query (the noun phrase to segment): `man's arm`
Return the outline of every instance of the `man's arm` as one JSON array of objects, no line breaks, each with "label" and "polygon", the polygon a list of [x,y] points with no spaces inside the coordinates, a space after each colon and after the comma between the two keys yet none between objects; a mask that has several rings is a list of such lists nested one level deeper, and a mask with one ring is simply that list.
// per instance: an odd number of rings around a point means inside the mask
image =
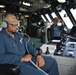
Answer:
[{"label": "man's arm", "polygon": [[[45,63],[43,58],[38,52],[38,50],[37,50],[32,46],[28,43],[27,45],[28,51],[26,52],[30,52],[28,53],[36,57],[36,64],[39,68],[40,67],[44,66]],[[26,40],[24,38],[24,43],[26,47]],[[25,55],[25,57],[26,57],[26,56]],[[24,61],[25,61],[25,60],[24,59]]]},{"label": "man's arm", "polygon": [[[0,36],[0,64],[8,63],[11,64],[18,62],[19,62],[22,57],[22,56],[11,53],[7,53],[4,40],[2,36]],[[8,42],[7,44],[9,45]]]}]

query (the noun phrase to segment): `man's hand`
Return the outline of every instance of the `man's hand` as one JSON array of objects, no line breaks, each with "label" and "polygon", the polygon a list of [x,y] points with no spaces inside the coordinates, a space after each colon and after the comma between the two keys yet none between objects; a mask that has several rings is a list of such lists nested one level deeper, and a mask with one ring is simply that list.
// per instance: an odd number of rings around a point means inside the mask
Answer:
[{"label": "man's hand", "polygon": [[25,56],[21,58],[20,62],[26,62],[31,61],[32,57],[32,55],[29,54],[25,55]]},{"label": "man's hand", "polygon": [[39,67],[41,67],[45,65],[45,64],[44,60],[41,55],[38,55],[36,59],[36,65]]},{"label": "man's hand", "polygon": [[64,22],[62,20],[61,24],[64,25]]}]

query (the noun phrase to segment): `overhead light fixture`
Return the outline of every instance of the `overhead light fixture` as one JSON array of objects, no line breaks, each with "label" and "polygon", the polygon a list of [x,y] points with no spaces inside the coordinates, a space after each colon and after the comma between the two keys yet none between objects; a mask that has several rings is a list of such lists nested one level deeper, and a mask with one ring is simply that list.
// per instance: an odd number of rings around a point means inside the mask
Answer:
[{"label": "overhead light fixture", "polygon": [[29,17],[29,15],[25,15],[25,17]]},{"label": "overhead light fixture", "polygon": [[32,5],[29,3],[28,3],[23,2],[23,5],[30,6]]},{"label": "overhead light fixture", "polygon": [[1,10],[2,13],[3,11],[3,13],[7,11],[3,10]]},{"label": "overhead light fixture", "polygon": [[0,5],[0,8],[4,8],[5,6],[4,5]]},{"label": "overhead light fixture", "polygon": [[65,0],[56,0],[60,3],[65,3],[67,1]]},{"label": "overhead light fixture", "polygon": [[43,7],[46,8],[48,8],[52,5],[48,4],[47,4]]},{"label": "overhead light fixture", "polygon": [[27,9],[20,7],[20,11],[27,11]]}]

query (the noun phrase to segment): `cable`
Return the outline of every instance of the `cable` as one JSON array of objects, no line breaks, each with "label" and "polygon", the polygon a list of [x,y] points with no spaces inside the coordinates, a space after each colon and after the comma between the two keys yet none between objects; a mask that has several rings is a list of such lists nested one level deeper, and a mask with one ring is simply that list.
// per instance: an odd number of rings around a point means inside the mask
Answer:
[{"label": "cable", "polygon": [[48,74],[40,68],[32,61],[30,61],[33,65],[34,66],[45,74],[48,75],[50,74]]},{"label": "cable", "polygon": [[27,49],[28,54],[30,54],[28,49],[27,46],[28,42],[29,44],[30,38],[28,34],[24,34],[28,37],[28,39],[25,46],[26,46],[26,51]]},{"label": "cable", "polygon": [[[48,75],[50,74],[48,74],[40,68],[31,60],[30,62],[34,65],[32,66],[34,66],[45,74]],[[25,34],[28,38],[28,42],[27,40],[25,47],[26,45],[26,49],[28,53],[29,54],[30,54],[29,49],[28,51],[27,45],[30,40],[30,39],[29,35]]]}]

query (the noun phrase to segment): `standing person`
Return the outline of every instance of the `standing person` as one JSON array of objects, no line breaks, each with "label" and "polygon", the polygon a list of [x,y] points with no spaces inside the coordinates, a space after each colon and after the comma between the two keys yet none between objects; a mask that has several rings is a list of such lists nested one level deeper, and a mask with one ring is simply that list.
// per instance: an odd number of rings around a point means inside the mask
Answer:
[{"label": "standing person", "polygon": [[60,20],[56,17],[53,19],[53,25],[52,23],[51,28],[50,32],[51,30],[51,35],[52,39],[55,38],[57,38],[61,36],[61,32],[63,32],[64,28],[64,22],[61,21],[61,23],[60,21],[61,25],[59,27],[58,24]]},{"label": "standing person", "polygon": [[[50,75],[59,75],[58,70],[57,63],[55,59],[50,57],[45,56],[41,56],[36,49],[32,47],[29,43],[27,43],[26,39],[20,34],[16,32],[16,29],[17,25],[20,21],[16,19],[16,17],[14,15],[10,14],[8,14],[3,21],[4,27],[0,32],[0,64],[15,64],[19,66],[20,70],[21,70],[20,75],[47,75],[41,71],[33,66],[30,61],[32,60],[36,65]],[[29,54],[26,53],[28,52]]]}]

